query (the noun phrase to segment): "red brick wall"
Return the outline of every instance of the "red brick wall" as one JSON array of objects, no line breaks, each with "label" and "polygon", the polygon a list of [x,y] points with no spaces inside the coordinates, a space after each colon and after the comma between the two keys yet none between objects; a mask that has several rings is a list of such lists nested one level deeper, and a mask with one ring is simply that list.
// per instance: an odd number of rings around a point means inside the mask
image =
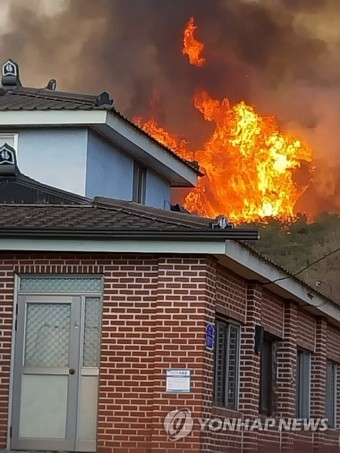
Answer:
[{"label": "red brick wall", "polygon": [[340,363],[340,329],[336,328],[333,324],[328,323],[327,332],[327,358],[334,361],[338,363]]},{"label": "red brick wall", "polygon": [[[324,403],[319,386],[324,376],[325,344],[328,358],[340,360],[340,329],[316,319],[307,312],[299,311],[295,303],[281,300],[255,282],[246,282],[232,272],[224,269],[212,259],[204,256],[199,257],[87,255],[35,254],[13,256],[9,253],[0,258],[0,448],[6,448],[14,281],[15,273],[28,273],[104,274],[102,343],[100,381],[98,432],[98,452],[103,453],[212,453],[242,453],[256,452],[273,453],[312,451],[310,436],[287,433],[280,434],[274,430],[269,432],[227,433],[200,432],[197,421],[191,434],[185,439],[175,443],[168,440],[163,426],[164,418],[170,410],[188,408],[195,418],[258,416],[259,380],[259,356],[254,353],[254,334],[256,324],[262,324],[265,329],[279,338],[278,401],[279,416],[294,417],[295,407],[295,384],[294,375],[297,345],[315,351],[312,410],[320,414]],[[207,323],[214,321],[216,312],[241,324],[240,413],[212,406],[214,353],[205,349],[205,331]],[[190,368],[192,372],[192,394],[170,394],[165,392],[165,370],[171,367]],[[337,441],[334,432],[325,433],[322,441],[329,446],[328,452],[333,452]],[[315,334],[322,348],[315,349]],[[316,441],[313,453],[327,453],[318,449]]]},{"label": "red brick wall", "polygon": [[14,285],[12,268],[13,264],[12,260],[7,261],[0,259],[0,449],[6,447],[7,434],[8,408],[10,377],[11,348],[12,334],[13,308],[13,303]]},{"label": "red brick wall", "polygon": [[245,281],[235,274],[218,265],[217,267],[216,280],[216,309],[219,313],[244,323],[246,319],[246,309],[247,285]]},{"label": "red brick wall", "polygon": [[305,311],[300,310],[298,311],[297,332],[297,343],[299,347],[306,349],[312,352],[315,350],[315,344],[316,328],[315,319],[312,315]]},{"label": "red brick wall", "polygon": [[283,338],[284,322],[284,304],[282,300],[267,291],[263,291],[261,311],[261,322],[265,330],[279,338]]}]

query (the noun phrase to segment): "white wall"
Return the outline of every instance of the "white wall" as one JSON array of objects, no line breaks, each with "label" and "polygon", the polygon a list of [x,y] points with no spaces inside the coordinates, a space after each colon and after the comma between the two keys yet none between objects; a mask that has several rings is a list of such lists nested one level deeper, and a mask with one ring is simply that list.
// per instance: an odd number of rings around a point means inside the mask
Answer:
[{"label": "white wall", "polygon": [[89,130],[88,140],[86,174],[86,196],[91,198],[95,196],[103,196],[126,200],[132,200],[133,176],[133,159],[127,154],[118,149],[101,137]]},{"label": "white wall", "polygon": [[42,129],[38,129],[24,129],[19,131],[18,138],[18,142],[17,159],[19,168],[22,173],[40,182],[68,191],[81,195],[85,195],[85,177],[86,161],[87,139],[87,128],[58,128]]}]

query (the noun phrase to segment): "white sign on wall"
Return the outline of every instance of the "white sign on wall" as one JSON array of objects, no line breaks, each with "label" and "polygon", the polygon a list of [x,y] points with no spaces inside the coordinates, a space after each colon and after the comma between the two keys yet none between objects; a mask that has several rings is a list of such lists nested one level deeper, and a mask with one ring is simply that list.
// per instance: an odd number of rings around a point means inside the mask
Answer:
[{"label": "white sign on wall", "polygon": [[166,391],[173,393],[191,393],[191,370],[187,369],[167,369],[166,372]]}]

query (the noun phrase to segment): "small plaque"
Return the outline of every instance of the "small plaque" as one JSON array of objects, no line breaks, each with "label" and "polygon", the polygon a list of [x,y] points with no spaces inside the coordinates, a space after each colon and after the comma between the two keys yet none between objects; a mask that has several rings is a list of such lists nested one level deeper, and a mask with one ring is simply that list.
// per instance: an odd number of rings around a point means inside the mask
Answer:
[{"label": "small plaque", "polygon": [[187,369],[167,369],[166,372],[166,391],[172,393],[191,393],[191,370]]},{"label": "small plaque", "polygon": [[207,349],[212,351],[214,350],[215,340],[215,327],[214,323],[208,323],[206,329],[206,347]]}]

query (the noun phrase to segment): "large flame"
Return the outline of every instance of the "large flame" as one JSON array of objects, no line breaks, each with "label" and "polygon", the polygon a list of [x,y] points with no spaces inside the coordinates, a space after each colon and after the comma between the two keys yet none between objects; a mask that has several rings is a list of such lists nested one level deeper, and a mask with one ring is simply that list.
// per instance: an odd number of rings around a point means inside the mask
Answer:
[{"label": "large flame", "polygon": [[[215,217],[220,214],[225,214],[234,222],[259,220],[267,217],[294,218],[294,206],[307,186],[298,182],[294,175],[304,162],[312,162],[312,150],[299,139],[287,133],[280,132],[276,118],[272,116],[262,117],[255,112],[253,107],[246,105],[243,101],[231,107],[227,99],[220,101],[212,99],[206,92],[197,92],[194,101],[195,107],[202,113],[205,120],[215,123],[215,130],[201,150],[195,152],[195,156],[205,174],[199,181],[198,186],[187,195],[184,205],[188,210],[210,217]],[[156,121],[153,119],[143,123],[139,119],[139,125],[162,144],[169,147],[182,157],[189,159],[193,154],[186,142],[157,125]]]},{"label": "large flame", "polygon": [[205,62],[205,58],[201,56],[201,54],[204,48],[204,44],[196,40],[194,33],[197,28],[194,21],[194,17],[191,17],[184,31],[183,48],[182,52],[184,55],[188,55],[190,63],[198,67],[203,66]]},{"label": "large flame", "polygon": [[[180,156],[186,159],[192,159],[194,155],[205,175],[199,179],[198,186],[185,197],[184,207],[203,216],[214,217],[223,213],[234,222],[262,220],[267,217],[286,219],[294,217],[294,206],[309,184],[297,177],[301,168],[312,162],[312,151],[308,146],[296,137],[280,130],[275,116],[260,116],[253,107],[242,101],[232,106],[226,98],[221,101],[213,99],[205,91],[198,91],[194,98],[194,105],[202,114],[205,120],[214,124],[215,129],[201,149],[193,153],[187,142],[158,125],[155,119],[144,122],[139,118],[136,123],[162,144],[172,149]],[[192,33],[195,28],[193,17],[185,30],[185,41],[191,42]],[[203,45],[194,47],[195,53],[189,55],[191,63],[196,64]]]},{"label": "large flame", "polygon": [[205,144],[203,150],[196,153],[196,157],[207,175],[200,179],[197,189],[190,193],[185,200],[186,208],[197,211],[203,215],[213,217],[222,212],[235,221],[245,220],[250,221],[269,216],[274,217],[293,217],[295,203],[307,187],[294,179],[295,171],[300,168],[303,162],[311,162],[312,156],[310,148],[295,137],[287,133],[280,132],[275,116],[262,117],[255,112],[253,107],[241,102],[231,107],[226,98],[221,102],[210,98],[206,92],[200,92],[195,97],[195,106],[203,115],[206,120],[215,123],[216,127],[211,137]]}]

